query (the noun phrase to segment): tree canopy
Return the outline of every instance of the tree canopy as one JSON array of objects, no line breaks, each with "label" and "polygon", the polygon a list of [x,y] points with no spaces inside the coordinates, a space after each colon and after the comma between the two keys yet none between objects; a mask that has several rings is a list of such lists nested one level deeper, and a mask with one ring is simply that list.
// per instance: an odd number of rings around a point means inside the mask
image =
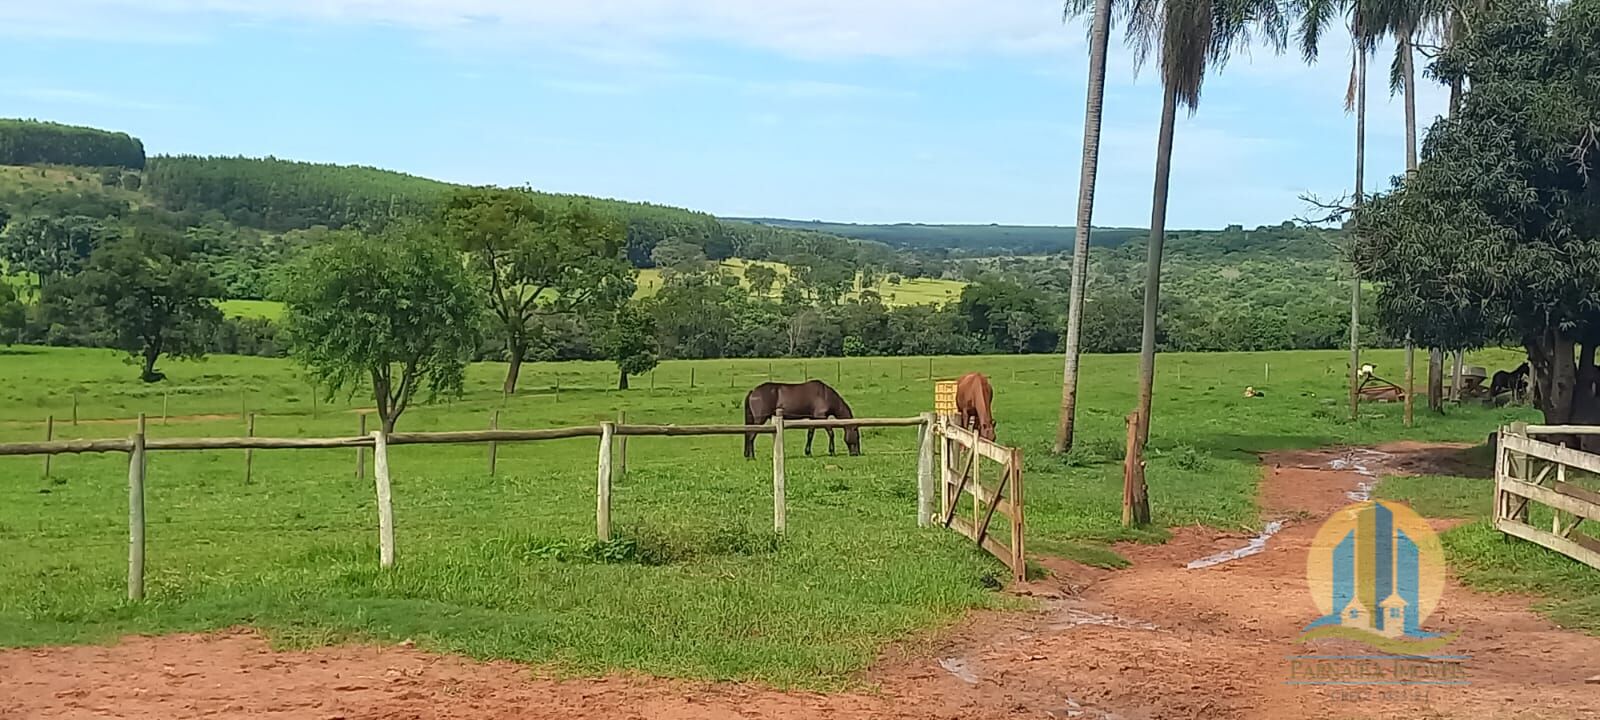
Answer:
[{"label": "tree canopy", "polygon": [[1539,0],[1500,0],[1482,10],[1466,32],[1436,62],[1432,72],[1443,80],[1464,79],[1466,88],[1458,111],[1432,126],[1416,172],[1364,207],[1359,252],[1363,273],[1382,282],[1378,311],[1391,332],[1410,331],[1422,344],[1448,348],[1473,347],[1492,341],[1516,342],[1527,348],[1547,423],[1600,422],[1594,359],[1600,332],[1600,197],[1593,175],[1600,153],[1596,130],[1600,123],[1600,49],[1600,0],[1575,0],[1556,9]]},{"label": "tree canopy", "polygon": [[285,316],[293,354],[331,395],[346,389],[353,391],[369,381],[384,432],[390,432],[420,390],[433,395],[459,392],[479,337],[477,324],[483,310],[471,280],[454,249],[418,226],[395,227],[378,236],[347,230],[304,252],[287,270],[282,293],[286,305]]},{"label": "tree canopy", "polygon": [[116,240],[95,249],[82,273],[52,295],[66,299],[74,312],[97,312],[113,346],[128,353],[141,367],[141,379],[153,383],[165,377],[155,367],[160,357],[199,358],[205,355],[212,332],[222,317],[214,303],[222,291],[192,259],[191,248],[183,237],[157,233],[143,233]]},{"label": "tree canopy", "polygon": [[0,165],[54,164],[139,169],[145,166],[146,159],[142,142],[125,133],[32,120],[0,119]]}]

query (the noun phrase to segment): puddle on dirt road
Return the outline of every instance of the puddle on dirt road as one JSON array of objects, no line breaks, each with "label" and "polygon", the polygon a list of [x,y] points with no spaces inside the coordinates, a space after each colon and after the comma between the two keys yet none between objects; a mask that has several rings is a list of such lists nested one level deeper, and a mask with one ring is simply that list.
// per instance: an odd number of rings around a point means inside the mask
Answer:
[{"label": "puddle on dirt road", "polygon": [[1285,525],[1284,521],[1275,520],[1268,523],[1260,534],[1250,540],[1245,546],[1217,553],[1188,563],[1185,569],[1200,569],[1214,566],[1258,554],[1265,549],[1269,539],[1280,531]]},{"label": "puddle on dirt road", "polygon": [[1346,497],[1355,502],[1365,502],[1370,500],[1378,477],[1375,467],[1379,467],[1386,461],[1393,457],[1390,453],[1364,448],[1356,448],[1348,451],[1341,456],[1327,462],[1327,469],[1338,471],[1349,471],[1370,479],[1372,482],[1359,482],[1356,488],[1345,493]]},{"label": "puddle on dirt road", "polygon": [[1080,626],[1089,625],[1126,629],[1149,630],[1158,630],[1157,626],[1147,622],[1132,620],[1109,614],[1094,613],[1080,608],[1063,605],[1057,607],[1050,615],[1051,622],[1047,629],[1051,631],[1060,631]]},{"label": "puddle on dirt road", "polygon": [[971,663],[966,658],[941,658],[936,662],[945,670],[964,682],[975,685],[980,681]]}]

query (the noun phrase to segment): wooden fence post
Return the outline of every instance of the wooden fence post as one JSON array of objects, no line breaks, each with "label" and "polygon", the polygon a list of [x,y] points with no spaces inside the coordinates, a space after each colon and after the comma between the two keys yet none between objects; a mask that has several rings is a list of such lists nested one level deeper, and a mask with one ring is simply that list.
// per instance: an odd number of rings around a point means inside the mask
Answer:
[{"label": "wooden fence post", "polygon": [[950,513],[951,495],[950,485],[954,482],[952,466],[952,444],[947,436],[937,430],[939,446],[939,456],[940,472],[939,482],[940,518],[948,517]]},{"label": "wooden fence post", "polygon": [[1021,582],[1026,581],[1026,559],[1024,545],[1024,508],[1022,451],[1014,447],[1011,451],[1008,467],[1011,488],[1009,501],[1011,509],[1011,548],[1014,560],[1013,568],[1016,581]]},{"label": "wooden fence post", "polygon": [[838,360],[840,361],[836,361],[836,385],[842,387],[842,360]]},{"label": "wooden fence post", "polygon": [[[489,474],[492,478],[496,474],[497,458],[497,442],[492,440],[488,444],[488,454]],[[492,413],[490,423],[490,430],[499,430],[499,423],[500,411],[495,409]]]},{"label": "wooden fence post", "polygon": [[560,393],[561,389],[560,382],[560,377],[558,373],[555,378],[554,387],[554,403],[560,403]]},{"label": "wooden fence post", "polygon": [[774,428],[773,443],[773,472],[774,530],[778,533],[786,533],[786,486],[783,412],[779,408],[771,419]]},{"label": "wooden fence post", "polygon": [[769,360],[769,366],[767,376],[768,381],[772,380],[774,376],[773,366],[773,362]]},{"label": "wooden fence post", "polygon": [[917,477],[918,481],[918,498],[917,519],[919,527],[929,527],[932,523],[934,483],[933,466],[935,462],[934,451],[934,414],[930,412],[922,413],[923,424],[920,428]]},{"label": "wooden fence post", "polygon": [[[364,481],[366,464],[365,459],[365,447],[357,447],[356,478]],[[368,435],[367,428],[367,413],[358,413],[360,430],[360,435],[364,437]]]},{"label": "wooden fence post", "polygon": [[802,359],[802,380],[809,380],[810,378],[808,366],[808,361]]},{"label": "wooden fence post", "polygon": [[132,601],[142,601],[144,597],[145,537],[145,503],[144,486],[146,470],[145,453],[146,425],[145,416],[140,413],[129,457],[129,544],[128,599]]},{"label": "wooden fence post", "polygon": [[655,389],[656,371],[652,368],[650,375],[650,385],[649,389],[652,395]]},{"label": "wooden fence post", "polygon": [[[1532,482],[1533,478],[1529,465],[1529,460],[1527,456],[1519,453],[1507,452],[1507,463],[1510,477],[1526,481]],[[1518,509],[1508,508],[1507,518],[1526,524],[1528,522],[1531,502],[1524,500]],[[1512,422],[1507,430],[1509,434],[1525,438],[1528,436],[1527,430],[1528,424],[1524,422]]]},{"label": "wooden fence post", "polygon": [[[245,449],[245,476],[244,481],[247,485],[252,483],[253,475],[253,449]],[[249,413],[247,417],[246,430],[246,437],[255,437],[256,413]]]},{"label": "wooden fence post", "polygon": [[241,420],[247,419],[248,414],[248,390],[241,390]]},{"label": "wooden fence post", "polygon": [[611,503],[612,467],[611,456],[615,425],[610,422],[603,422],[601,426],[601,436],[599,446],[598,460],[596,529],[598,539],[602,541],[611,541]]},{"label": "wooden fence post", "polygon": [[692,389],[696,387],[696,371],[695,367],[691,366],[690,381],[689,387]]},{"label": "wooden fence post", "polygon": [[[1132,473],[1131,469],[1134,464],[1142,462],[1142,447],[1137,444],[1138,429],[1137,413],[1128,415],[1126,419],[1127,431],[1126,452],[1124,462],[1124,478],[1130,477]],[[1134,491],[1132,485],[1125,481],[1122,511],[1122,527],[1132,527],[1134,519]]]},{"label": "wooden fence post", "polygon": [[[617,459],[616,468],[616,472],[617,476],[625,478],[627,473],[627,453],[628,437],[625,435],[617,437],[615,441],[617,450],[616,455]],[[627,423],[626,410],[619,410],[618,412],[616,424],[620,426]]]},{"label": "wooden fence post", "polygon": [[935,362],[931,356],[928,359],[928,379],[933,381],[934,377],[933,363]]},{"label": "wooden fence post", "polygon": [[164,426],[168,425],[169,411],[170,391],[164,391],[163,397],[162,414],[162,425]]},{"label": "wooden fence post", "polygon": [[[49,442],[53,440],[53,432],[54,422],[53,415],[48,415],[46,423],[45,441]],[[51,474],[51,465],[52,455],[48,454],[44,454],[43,467],[43,478],[48,479]]]},{"label": "wooden fence post", "polygon": [[391,480],[387,452],[387,436],[381,429],[370,434],[374,441],[374,471],[379,518],[380,566],[384,568],[393,567],[395,560],[395,543]]},{"label": "wooden fence post", "polygon": [[317,420],[319,416],[319,389],[317,385],[313,383],[311,396],[312,404],[312,419]]},{"label": "wooden fence post", "polygon": [[737,376],[736,369],[734,365],[730,363],[730,367],[729,386],[731,390],[737,386],[735,385]]},{"label": "wooden fence post", "polygon": [[79,423],[79,391],[73,391],[72,416],[72,424],[75,428]]}]

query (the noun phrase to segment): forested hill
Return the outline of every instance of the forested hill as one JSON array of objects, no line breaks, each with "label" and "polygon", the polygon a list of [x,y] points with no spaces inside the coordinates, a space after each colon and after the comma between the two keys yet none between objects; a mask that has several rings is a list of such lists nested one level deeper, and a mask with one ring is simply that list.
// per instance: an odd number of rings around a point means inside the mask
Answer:
[{"label": "forested hill", "polygon": [[[774,227],[807,230],[867,241],[879,242],[896,248],[939,252],[949,257],[975,257],[1017,255],[1048,255],[1071,252],[1075,241],[1075,229],[1069,226],[973,225],[943,225],[912,223],[886,224],[859,224],[767,218],[736,218],[741,221]],[[1220,258],[1232,255],[1287,254],[1291,257],[1306,259],[1329,256],[1330,248],[1321,231],[1298,228],[1291,222],[1278,226],[1263,226],[1250,233],[1237,225],[1221,230],[1194,230],[1168,231],[1169,240],[1181,243],[1180,251]],[[1091,247],[1118,247],[1131,242],[1143,243],[1148,237],[1148,229],[1111,227],[1095,227],[1091,234]]]}]

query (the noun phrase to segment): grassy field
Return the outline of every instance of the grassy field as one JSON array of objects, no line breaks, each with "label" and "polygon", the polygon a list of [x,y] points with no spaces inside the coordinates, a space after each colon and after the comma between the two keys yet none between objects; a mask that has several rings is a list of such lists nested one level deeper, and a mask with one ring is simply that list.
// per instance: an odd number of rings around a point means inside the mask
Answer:
[{"label": "grassy field", "polygon": [[[843,684],[887,642],[952,622],[968,609],[1009,602],[990,589],[1005,570],[950,532],[915,528],[915,438],[909,429],[864,431],[864,457],[801,458],[798,432],[790,435],[788,536],[770,534],[770,464],[743,460],[738,437],[632,439],[627,474],[614,491],[614,519],[623,540],[598,548],[593,542],[595,442],[574,440],[503,446],[497,477],[488,477],[484,447],[400,447],[393,452],[399,566],[379,572],[372,486],[355,479],[353,451],[258,451],[253,484],[244,485],[242,452],[154,453],[149,464],[149,602],[126,604],[126,459],[122,456],[61,456],[44,480],[40,458],[0,458],[0,646],[106,641],[122,633],[212,629],[241,623],[261,627],[283,643],[324,643],[344,638],[413,639],[424,648],[527,661],[574,673],[624,669],[674,676],[755,679],[817,688]],[[502,428],[592,424],[625,409],[633,422],[737,422],[744,390],[766,379],[822,378],[839,387],[860,416],[904,416],[931,409],[933,377],[983,369],[994,380],[1000,440],[1025,450],[1030,543],[1035,547],[1115,566],[1103,543],[1120,539],[1160,540],[1161,531],[1127,532],[1119,527],[1122,418],[1132,405],[1136,356],[1087,356],[1079,449],[1063,460],[1048,453],[1059,395],[1059,358],[1019,357],[669,362],[625,392],[613,391],[614,369],[605,363],[534,364],[524,368],[524,393],[502,406],[499,364],[473,366],[464,399],[418,407],[401,419],[402,430],[478,429],[499,409]],[[1372,406],[1358,423],[1342,419],[1342,352],[1163,355],[1149,472],[1155,520],[1160,527],[1198,523],[1233,529],[1256,525],[1257,450],[1408,437],[1474,441],[1525,410],[1462,409],[1403,431],[1398,406]],[[50,414],[59,437],[123,437],[132,430],[126,419],[147,412],[153,436],[241,435],[241,411],[256,412],[261,436],[354,435],[360,398],[313,404],[311,390],[286,361],[233,357],[163,364],[168,383],[143,386],[134,369],[109,352],[13,347],[0,354],[0,442],[38,439]],[[1471,359],[1473,363],[1509,368],[1509,353]],[[1399,352],[1372,353],[1381,367],[1400,367]],[[1246,384],[1266,392],[1265,398],[1243,399]],[[69,423],[76,392],[79,424]]]},{"label": "grassy field", "polygon": [[283,311],[283,306],[280,302],[264,300],[247,300],[231,299],[218,302],[218,306],[226,317],[247,318],[258,318],[276,321],[281,318]]}]

